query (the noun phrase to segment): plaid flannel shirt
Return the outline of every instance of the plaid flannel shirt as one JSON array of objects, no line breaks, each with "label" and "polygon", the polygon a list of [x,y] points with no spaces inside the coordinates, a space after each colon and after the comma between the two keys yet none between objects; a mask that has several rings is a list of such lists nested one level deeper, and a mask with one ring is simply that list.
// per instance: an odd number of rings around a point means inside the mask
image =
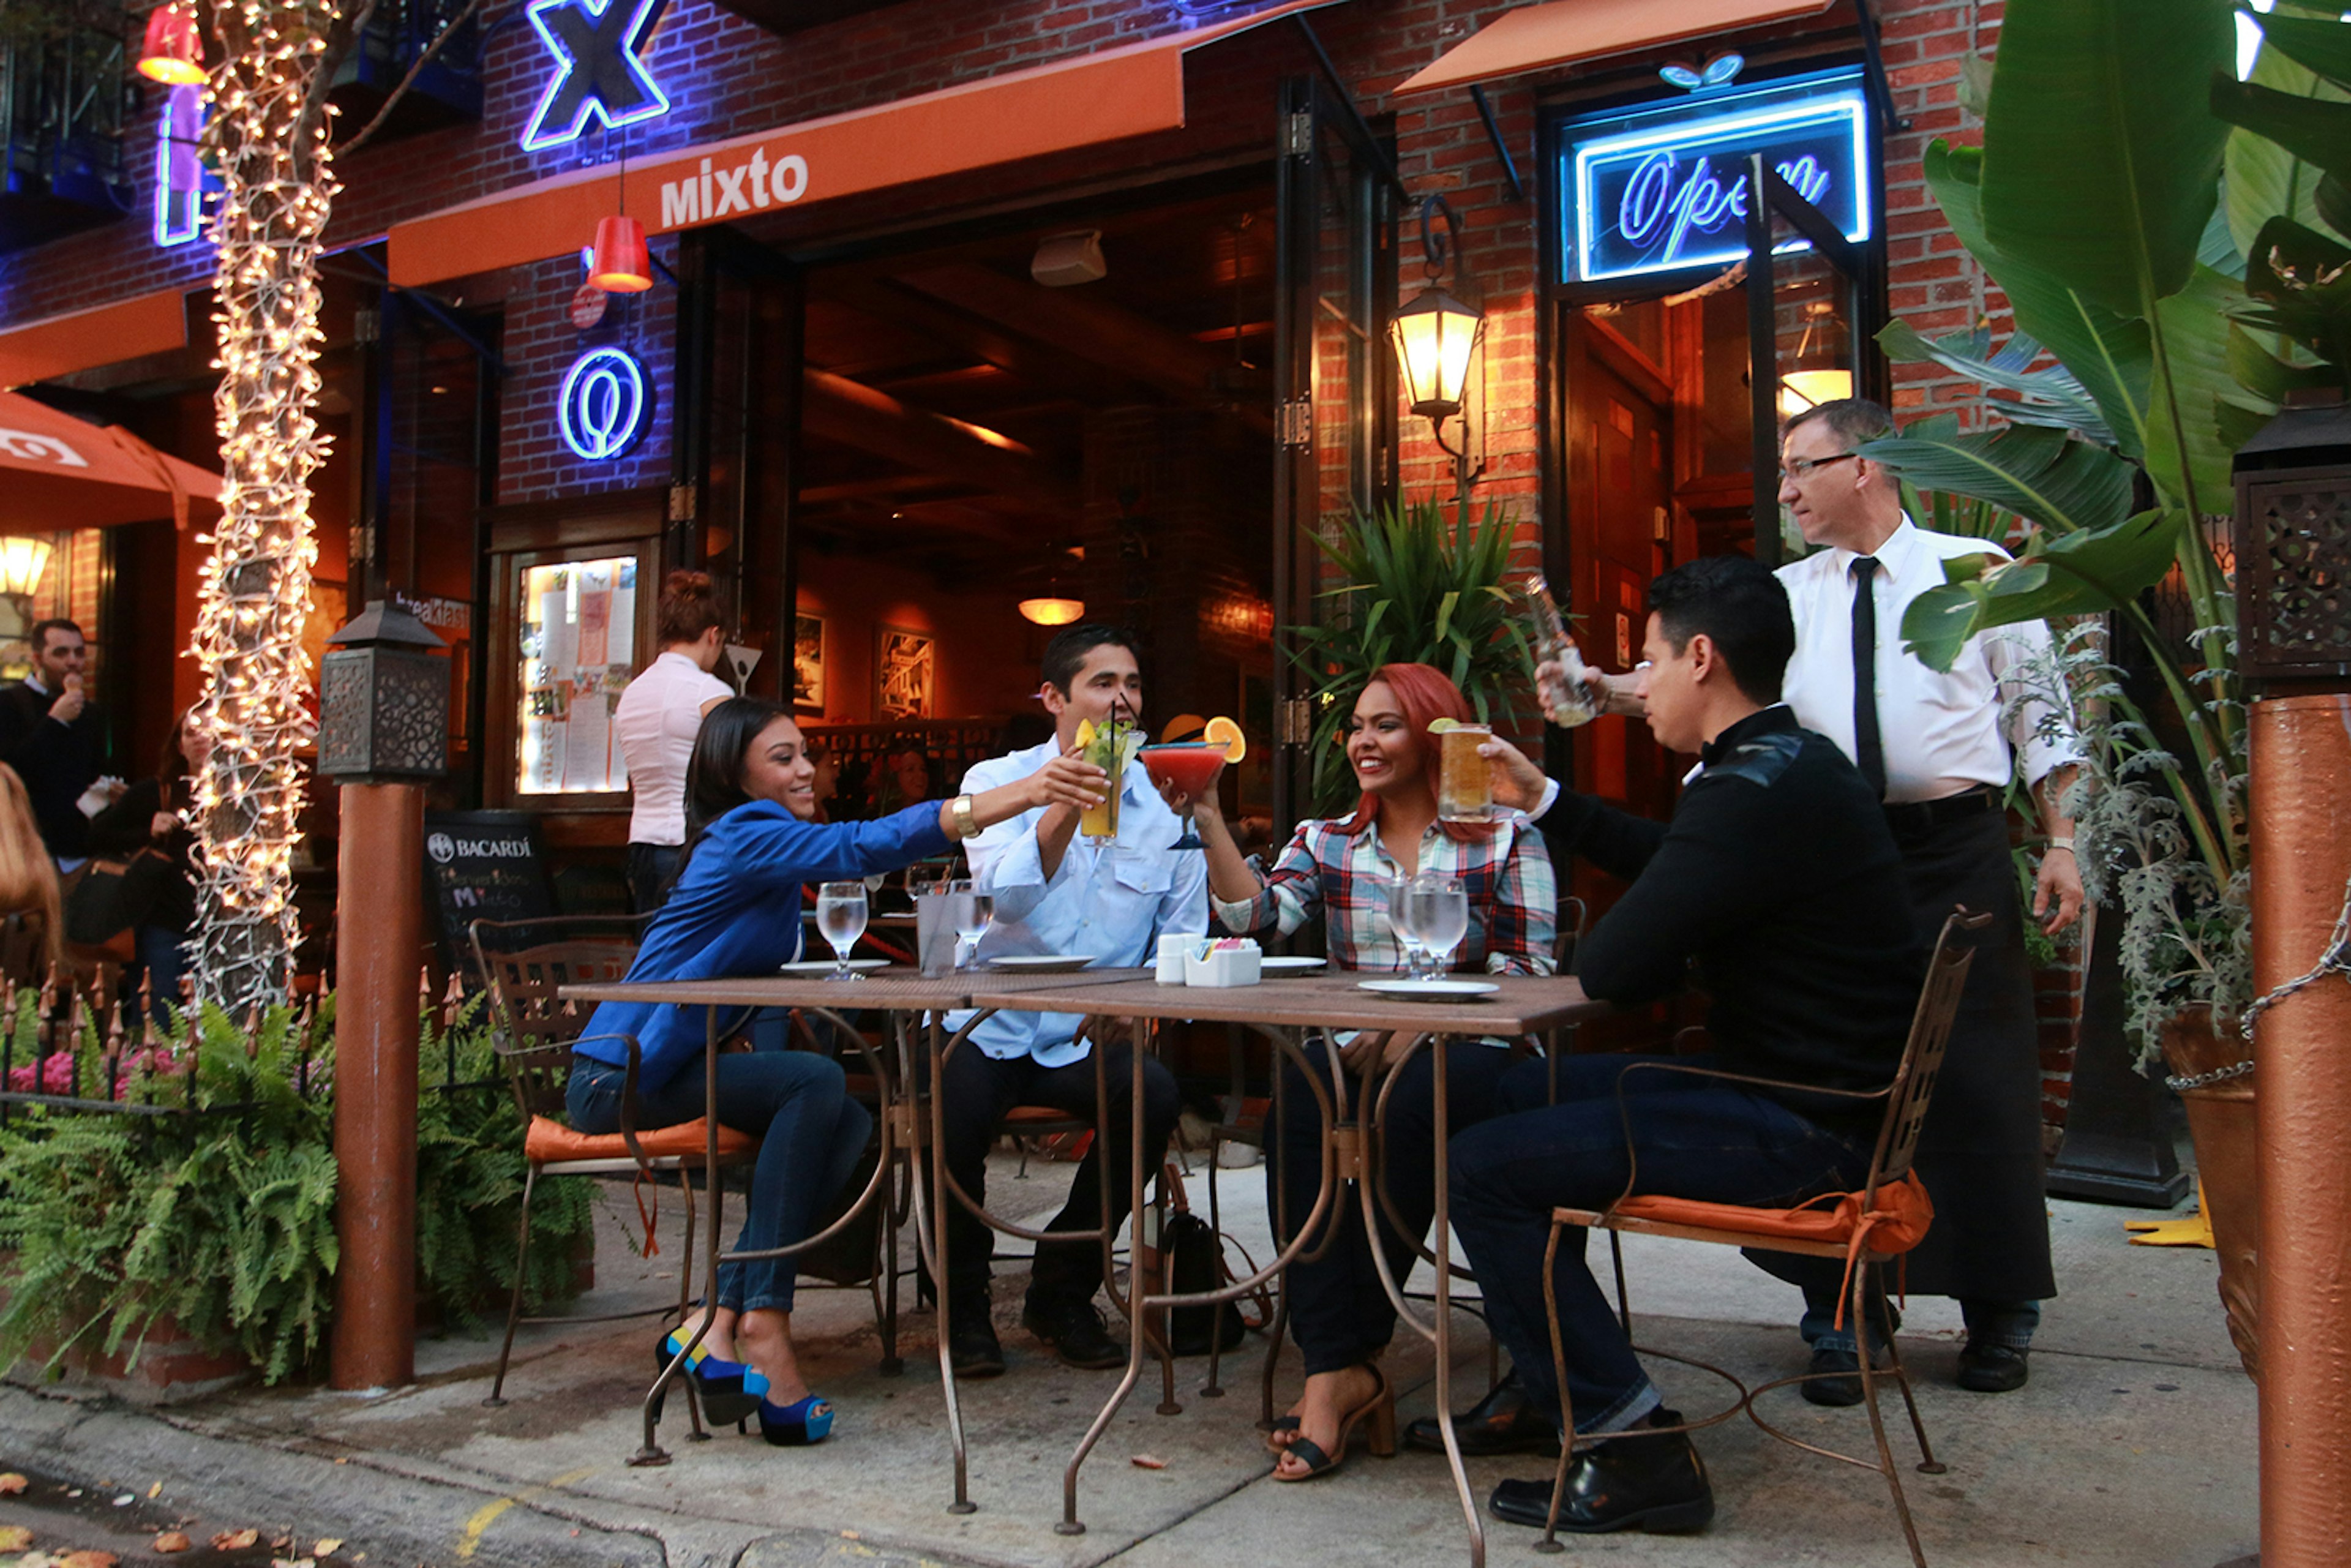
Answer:
[{"label": "plaid flannel shirt", "polygon": [[[1302,822],[1255,895],[1244,901],[1212,900],[1215,914],[1228,930],[1243,935],[1291,934],[1320,911],[1325,919],[1328,955],[1334,967],[1349,970],[1400,971],[1404,956],[1387,916],[1387,885],[1402,873],[1374,830],[1346,835],[1338,821],[1313,820]],[[1556,877],[1542,835],[1523,814],[1510,813],[1455,839],[1433,824],[1418,845],[1418,870],[1458,879],[1468,895],[1469,924],[1454,965],[1499,974],[1546,976],[1553,974],[1558,894]]]}]

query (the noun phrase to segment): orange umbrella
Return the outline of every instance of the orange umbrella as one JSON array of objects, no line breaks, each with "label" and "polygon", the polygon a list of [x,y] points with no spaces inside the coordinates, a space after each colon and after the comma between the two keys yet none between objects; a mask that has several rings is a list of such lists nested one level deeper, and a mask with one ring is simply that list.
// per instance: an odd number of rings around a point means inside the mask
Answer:
[{"label": "orange umbrella", "polygon": [[0,392],[0,529],[50,530],[142,521],[170,516],[181,528],[188,525],[191,500],[218,501],[222,482],[219,475],[169,455],[119,426],[97,426],[52,409],[21,394]]}]

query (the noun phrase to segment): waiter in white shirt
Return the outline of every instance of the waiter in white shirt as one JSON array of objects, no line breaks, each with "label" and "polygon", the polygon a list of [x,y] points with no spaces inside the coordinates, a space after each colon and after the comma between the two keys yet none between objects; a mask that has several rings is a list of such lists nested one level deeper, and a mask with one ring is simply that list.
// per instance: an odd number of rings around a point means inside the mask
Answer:
[{"label": "waiter in white shirt", "polygon": [[623,757],[633,800],[625,867],[635,912],[646,915],[662,906],[684,839],[684,789],[687,766],[704,715],[736,693],[713,674],[723,651],[723,634],[708,574],[677,570],[669,574],[657,606],[656,641],[662,651],[625,688],[614,711],[613,728]]},{"label": "waiter in white shirt", "polygon": [[[2049,840],[2033,890],[2032,915],[2052,936],[2077,918],[2083,895],[2064,798],[2079,757],[2069,734],[2043,735],[2046,705],[2020,697],[2029,665],[2050,646],[2040,622],[1993,629],[1970,639],[1949,673],[1937,673],[1905,650],[1900,626],[1912,600],[1945,580],[1943,560],[1970,553],[2005,554],[1989,541],[1922,531],[1904,515],[1894,476],[1855,449],[1895,431],[1889,412],[1866,399],[1823,402],[1782,429],[1781,499],[1817,553],[1781,569],[1798,632],[1782,694],[1803,727],[1834,740],[1879,789],[1907,873],[1922,941],[1930,941],[1955,904],[1995,917],[1981,935],[1917,1160],[1937,1211],[1927,1240],[1907,1258],[1907,1289],[1958,1299],[1968,1328],[1957,1380],[1971,1391],[2005,1392],[2022,1386],[2041,1301],[2054,1293],[2046,1218],[2037,1025],[2003,803],[2017,756],[2040,800]],[[1854,1323],[1834,1328],[1840,1270],[1809,1260],[1751,1252],[1752,1260],[1806,1290],[1805,1335],[1817,1377],[1801,1386],[1814,1404],[1852,1406],[1862,1399]],[[1632,712],[1631,677],[1608,677],[1610,710]]]},{"label": "waiter in white shirt", "polygon": [[[1184,828],[1136,761],[1124,772],[1116,839],[1099,845],[1078,834],[1079,812],[1058,807],[1031,810],[964,841],[975,884],[994,895],[992,923],[978,943],[976,962],[1010,955],[1089,955],[1102,969],[1151,965],[1161,934],[1203,934],[1207,914],[1205,858],[1195,850],[1174,850]],[[945,1155],[950,1173],[975,1199],[984,1195],[985,1158],[1001,1116],[1018,1104],[1041,1104],[1092,1117],[1097,1102],[1091,1051],[1101,1048],[1110,1107],[1107,1178],[1101,1140],[1086,1155],[1050,1231],[1092,1230],[1102,1224],[1102,1183],[1107,1179],[1111,1226],[1123,1223],[1128,1204],[1126,1132],[1134,1071],[1144,1074],[1144,1170],[1157,1170],[1181,1111],[1175,1078],[1155,1057],[1136,1055],[1130,1040],[1089,1040],[1079,1015],[1001,1011],[979,1023],[944,1071]],[[1142,709],[1142,680],[1129,633],[1082,622],[1062,630],[1046,648],[1040,696],[1057,727],[1051,741],[977,764],[966,774],[961,790],[974,793],[1026,778],[1073,747],[1080,721],[1135,720]],[[1100,1369],[1125,1364],[1127,1349],[1107,1333],[1092,1299],[1102,1279],[1098,1241],[1039,1244],[1021,1322],[1071,1365]],[[993,1232],[959,1205],[950,1204],[946,1225],[949,1356],[958,1376],[990,1376],[1005,1368],[989,1315],[988,1279]],[[974,1017],[963,1011],[946,1019],[951,1030]]]}]

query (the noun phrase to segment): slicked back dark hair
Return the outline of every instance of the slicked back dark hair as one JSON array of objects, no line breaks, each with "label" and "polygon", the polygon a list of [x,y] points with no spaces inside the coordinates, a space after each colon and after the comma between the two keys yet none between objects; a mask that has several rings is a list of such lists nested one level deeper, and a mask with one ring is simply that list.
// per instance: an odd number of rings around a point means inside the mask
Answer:
[{"label": "slicked back dark hair", "polygon": [[1862,397],[1824,401],[1794,415],[1782,426],[1780,434],[1782,444],[1796,429],[1812,423],[1825,423],[1844,449],[1850,451],[1863,444],[1894,434],[1895,423],[1889,410],[1876,402]]},{"label": "slicked back dark hair", "polygon": [[1124,628],[1100,622],[1079,622],[1063,629],[1050,641],[1041,662],[1041,678],[1065,696],[1070,695],[1072,682],[1090,653],[1099,647],[1116,645],[1135,653],[1137,644],[1134,635]]},{"label": "slicked back dark hair", "polygon": [[1660,575],[1648,587],[1648,609],[1659,618],[1660,631],[1678,655],[1695,634],[1707,634],[1729,666],[1735,685],[1748,699],[1766,706],[1779,701],[1784,670],[1795,648],[1795,632],[1788,596],[1777,576],[1750,557],[1733,554],[1699,558]]},{"label": "slicked back dark hair", "polygon": [[49,633],[53,631],[69,632],[78,638],[84,635],[81,628],[73,620],[62,618],[39,620],[31,629],[28,635],[31,647],[37,655],[45,652]]}]

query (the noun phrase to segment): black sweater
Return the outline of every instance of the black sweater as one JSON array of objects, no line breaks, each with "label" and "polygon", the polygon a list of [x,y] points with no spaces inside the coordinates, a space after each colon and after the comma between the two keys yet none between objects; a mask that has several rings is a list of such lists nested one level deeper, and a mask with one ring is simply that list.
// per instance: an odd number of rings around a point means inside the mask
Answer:
[{"label": "black sweater", "polygon": [[88,854],[88,821],[77,805],[81,795],[106,771],[109,761],[105,719],[94,705],[87,705],[71,726],[49,718],[48,708],[57,698],[19,681],[0,688],[0,760],[14,768],[23,781],[43,839],[53,856],[71,858]]},{"label": "black sweater", "polygon": [[[1713,1001],[1708,1025],[1723,1069],[1838,1089],[1879,1089],[1889,1082],[1903,1048],[1925,970],[1900,861],[1879,805],[1855,766],[1826,738],[1801,728],[1788,707],[1775,705],[1727,728],[1701,753],[1706,769],[1685,789],[1667,825],[1625,813],[1592,798],[1566,792],[1539,823],[1554,843],[1634,883],[1580,945],[1578,972],[1587,994],[1619,1004],[1646,1003],[1674,989],[1692,958]],[[1883,1105],[1782,1092],[1782,1103],[1844,1133],[1866,1133],[1882,1118]]]}]

